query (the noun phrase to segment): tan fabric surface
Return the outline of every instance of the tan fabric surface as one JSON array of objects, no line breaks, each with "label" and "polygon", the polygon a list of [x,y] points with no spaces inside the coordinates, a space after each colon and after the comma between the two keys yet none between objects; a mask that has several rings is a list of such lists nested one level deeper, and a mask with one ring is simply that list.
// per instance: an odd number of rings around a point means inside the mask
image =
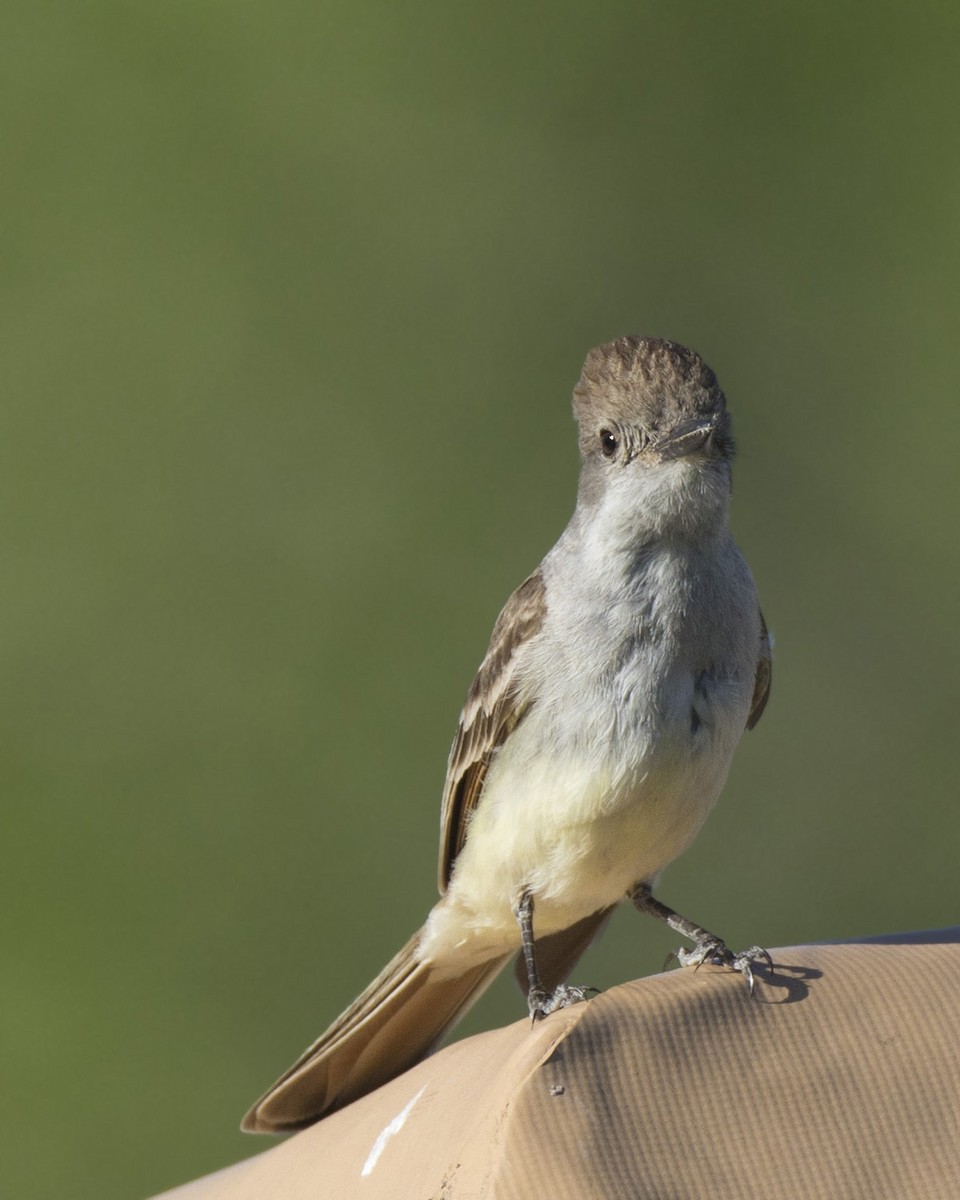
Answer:
[{"label": "tan fabric surface", "polygon": [[960,1186],[960,931],[878,942],[775,950],[776,975],[760,979],[752,1001],[741,977],[715,968],[675,971],[619,987],[547,1019],[531,1030],[526,1020],[451,1046],[376,1092],[253,1159],[164,1195],[177,1200],[225,1200],[322,1197],[403,1200],[520,1200],[804,1197],[958,1200]]}]

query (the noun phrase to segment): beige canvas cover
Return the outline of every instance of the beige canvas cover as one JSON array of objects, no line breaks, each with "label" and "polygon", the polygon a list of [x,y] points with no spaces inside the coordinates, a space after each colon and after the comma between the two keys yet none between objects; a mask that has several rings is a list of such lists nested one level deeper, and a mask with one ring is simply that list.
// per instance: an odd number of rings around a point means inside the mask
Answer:
[{"label": "beige canvas cover", "polygon": [[863,1197],[872,1200],[956,1200],[960,1195],[960,930],[867,942],[775,950],[776,973],[760,972],[752,1000],[741,976],[716,968],[677,970],[620,986],[531,1026],[527,1020],[456,1043],[349,1107],[245,1162],[165,1194],[167,1200],[531,1200],[629,1200]]}]

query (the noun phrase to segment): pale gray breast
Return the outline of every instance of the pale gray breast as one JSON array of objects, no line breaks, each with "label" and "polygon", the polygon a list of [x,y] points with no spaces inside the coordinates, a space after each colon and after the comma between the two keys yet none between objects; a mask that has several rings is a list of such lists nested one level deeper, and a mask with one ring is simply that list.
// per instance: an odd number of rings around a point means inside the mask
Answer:
[{"label": "pale gray breast", "polygon": [[564,743],[633,739],[641,757],[667,738],[671,743],[689,739],[699,747],[718,735],[726,739],[738,723],[737,738],[743,730],[751,696],[759,633],[757,598],[748,567],[730,540],[706,553],[676,546],[661,547],[638,558],[628,570],[603,572],[600,579],[564,570],[561,562],[553,579],[547,562],[548,612],[538,644],[525,669],[542,719]]}]

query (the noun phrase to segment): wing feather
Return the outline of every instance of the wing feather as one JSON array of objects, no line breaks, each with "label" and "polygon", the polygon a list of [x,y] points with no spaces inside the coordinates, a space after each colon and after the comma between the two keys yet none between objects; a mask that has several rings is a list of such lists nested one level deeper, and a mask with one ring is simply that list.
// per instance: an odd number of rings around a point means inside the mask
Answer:
[{"label": "wing feather", "polygon": [[760,615],[761,631],[759,653],[756,670],[754,693],[746,726],[747,730],[752,730],[760,719],[768,700],[772,681],[772,654],[771,641],[763,615],[761,610]]},{"label": "wing feather", "polygon": [[464,844],[470,817],[479,802],[488,768],[496,752],[528,711],[531,703],[520,698],[517,670],[518,656],[523,647],[541,628],[546,611],[545,585],[539,570],[530,576],[512,593],[496,622],[487,652],[469,691],[449,758],[441,814],[439,881],[441,893],[446,890],[456,858]]}]

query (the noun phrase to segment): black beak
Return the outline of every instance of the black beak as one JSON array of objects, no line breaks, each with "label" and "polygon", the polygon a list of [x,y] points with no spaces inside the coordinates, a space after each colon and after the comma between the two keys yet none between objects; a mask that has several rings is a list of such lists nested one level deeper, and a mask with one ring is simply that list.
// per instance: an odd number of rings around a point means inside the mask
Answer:
[{"label": "black beak", "polygon": [[693,419],[683,422],[658,440],[654,447],[662,462],[686,456],[703,447],[708,443],[716,428],[716,421],[712,419]]}]

